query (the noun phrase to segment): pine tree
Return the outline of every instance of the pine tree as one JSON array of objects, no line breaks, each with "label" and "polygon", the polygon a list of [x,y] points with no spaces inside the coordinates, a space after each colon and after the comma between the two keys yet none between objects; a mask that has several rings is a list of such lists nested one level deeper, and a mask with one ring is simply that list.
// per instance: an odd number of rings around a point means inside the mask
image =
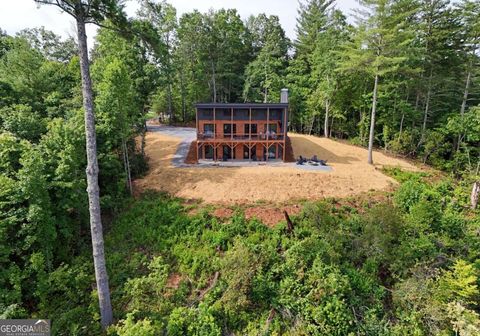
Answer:
[{"label": "pine tree", "polygon": [[347,40],[348,36],[346,18],[340,11],[336,10],[332,12],[327,24],[326,30],[317,36],[312,54],[310,58],[312,69],[312,86],[314,90],[307,99],[310,113],[312,113],[311,122],[309,129],[309,133],[311,133],[316,115],[320,114],[323,110],[325,111],[324,120],[324,136],[328,138],[330,133],[329,120],[333,106],[336,93],[339,88],[341,75],[335,71],[339,62],[338,48]]},{"label": "pine tree", "polygon": [[[292,124],[300,124],[299,131],[312,130],[314,119],[314,115],[311,110],[312,104],[312,95],[316,88],[312,78],[313,56],[317,43],[320,39],[320,36],[327,31],[334,4],[334,0],[309,0],[304,2],[300,2],[300,6],[298,13],[296,29],[297,37],[293,44],[295,48],[294,56],[291,60],[287,71],[288,85],[291,93],[290,102],[290,108],[291,114],[294,119]],[[310,105],[308,102],[310,97]]]},{"label": "pine tree", "polygon": [[343,61],[339,68],[340,71],[356,71],[365,72],[373,81],[372,101],[368,148],[368,163],[373,165],[373,148],[379,88],[380,79],[388,74],[397,71],[407,58],[401,53],[401,49],[411,43],[408,33],[408,27],[405,27],[404,17],[409,14],[407,13],[393,15],[392,9],[395,2],[391,0],[365,0],[360,2],[363,6],[363,10],[359,12],[359,27],[352,41],[345,46],[342,52]]},{"label": "pine tree", "polygon": [[246,67],[243,95],[245,101],[261,101],[266,102],[279,100],[280,90],[284,85],[284,72],[287,63],[288,41],[280,24],[278,17],[274,16],[266,17],[263,13],[257,17],[251,17],[247,26],[255,42],[254,48],[255,59]]},{"label": "pine tree", "polygon": [[[461,119],[463,120],[467,106],[472,82],[475,75],[475,71],[478,67],[479,62],[477,54],[480,48],[480,4],[478,1],[464,0],[458,5],[459,14],[461,18],[461,27],[463,27],[462,35],[463,45],[463,50],[466,56],[465,67],[465,81],[460,112]],[[465,135],[464,132],[458,135],[456,151],[458,151]]]}]

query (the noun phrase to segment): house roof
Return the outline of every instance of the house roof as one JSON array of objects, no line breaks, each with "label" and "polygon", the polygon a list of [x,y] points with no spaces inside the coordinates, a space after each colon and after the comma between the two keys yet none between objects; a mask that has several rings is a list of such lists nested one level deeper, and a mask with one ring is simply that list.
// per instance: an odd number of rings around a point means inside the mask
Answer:
[{"label": "house roof", "polygon": [[197,108],[206,109],[219,108],[223,108],[246,109],[251,108],[255,109],[268,108],[288,108],[288,103],[199,103],[194,106]]}]

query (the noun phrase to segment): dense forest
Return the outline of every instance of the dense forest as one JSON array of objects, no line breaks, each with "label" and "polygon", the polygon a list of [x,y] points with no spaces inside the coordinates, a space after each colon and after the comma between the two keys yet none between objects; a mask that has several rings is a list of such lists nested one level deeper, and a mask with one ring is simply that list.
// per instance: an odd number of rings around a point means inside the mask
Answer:
[{"label": "dense forest", "polygon": [[[122,0],[38,0],[42,5],[56,3],[75,17],[78,27],[86,23],[100,26],[88,55],[82,38],[61,38],[44,27],[26,29],[12,36],[0,29],[0,318],[51,318],[54,335],[388,335],[479,335],[480,331],[480,215],[470,198],[473,183],[480,178],[480,1],[463,0],[361,0],[353,21],[336,9],[334,0],[304,0],[298,4],[296,40],[289,41],[277,17],[260,14],[242,20],[235,8],[178,14],[167,1],[141,0],[135,17],[125,17]],[[133,197],[133,180],[149,168],[144,154],[146,119],[156,117],[173,124],[192,122],[196,102],[278,102],[281,87],[290,89],[290,131],[343,139],[357,145],[380,149],[435,167],[427,172],[409,173],[394,169],[384,170],[401,184],[396,191],[362,195],[349,199],[302,202],[303,211],[292,219],[292,225],[281,223],[272,229],[255,220],[247,220],[239,206],[230,219],[212,217],[211,209],[164,194],[150,193]],[[113,323],[103,331],[98,297],[104,295],[98,285],[95,244],[91,237],[92,201],[91,176],[97,171],[104,233],[105,261],[108,270]],[[91,136],[96,137],[97,170],[91,168]]]}]

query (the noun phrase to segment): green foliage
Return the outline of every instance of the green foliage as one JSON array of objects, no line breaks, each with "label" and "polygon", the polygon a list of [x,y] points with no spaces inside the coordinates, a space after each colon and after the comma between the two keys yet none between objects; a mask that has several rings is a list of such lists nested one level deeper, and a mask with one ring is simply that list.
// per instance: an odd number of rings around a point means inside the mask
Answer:
[{"label": "green foliage", "polygon": [[177,308],[173,310],[169,318],[167,328],[167,334],[177,336],[183,335],[200,336],[218,336],[222,335],[221,328],[216,324],[213,316],[206,311],[204,307],[200,307],[199,309]]},{"label": "green foliage", "polygon": [[478,279],[478,271],[474,265],[470,264],[465,261],[460,259],[455,262],[451,269],[443,274],[440,280],[440,287],[444,300],[459,302],[465,304],[475,304],[479,298]]},{"label": "green foliage", "polygon": [[111,329],[116,331],[115,334],[119,336],[154,336],[158,332],[156,328],[152,325],[152,323],[149,319],[145,319],[137,321],[136,322],[134,318],[135,312],[127,314],[127,318],[125,320],[121,320],[117,326]]},{"label": "green foliage", "polygon": [[288,41],[277,17],[273,15],[267,18],[264,14],[257,17],[250,17],[246,27],[253,36],[253,41],[255,41],[256,55],[255,59],[247,65],[245,72],[245,81],[243,93],[245,101],[270,102],[278,102],[280,98],[280,91],[284,86],[284,76],[287,63]]},{"label": "green foliage", "polygon": [[12,106],[3,108],[0,112],[0,119],[3,123],[3,130],[11,133],[20,138],[34,142],[38,141],[40,137],[45,131],[45,124],[39,113],[32,112],[31,106],[25,105],[14,105]]},{"label": "green foliage", "polygon": [[[478,179],[480,127],[478,71],[480,6],[474,1],[361,0],[366,15],[359,25],[351,26],[332,1],[308,0],[300,4],[296,38],[292,49],[276,16],[257,15],[244,22],[234,9],[185,13],[177,20],[176,9],[166,2],[142,1],[139,13],[120,34],[116,29],[100,28],[92,54],[92,74],[95,96],[102,212],[105,220],[106,257],[117,324],[107,332],[112,335],[221,335],[226,334],[319,335],[477,335],[480,329],[479,314],[478,265],[480,220],[477,211],[468,210],[471,184]],[[25,30],[14,37],[0,31],[0,318],[52,318],[55,335],[97,335],[101,333],[91,257],[85,175],[85,142],[79,62],[74,41],[40,28]],[[135,200],[126,196],[128,178],[145,172],[146,164],[136,136],[144,136],[146,118],[158,113],[187,122],[193,119],[195,102],[277,101],[281,86],[290,89],[290,128],[298,131],[337,136],[365,146],[372,107],[373,76],[380,76],[375,144],[393,152],[412,157],[454,173],[451,178],[428,184],[423,173],[404,172],[395,168],[385,170],[402,184],[389,200],[376,205],[370,200],[356,209],[331,201],[309,203],[294,220],[295,231],[288,235],[283,224],[271,229],[256,220],[246,220],[240,210],[227,220],[214,219],[206,210],[189,217],[181,201],[162,194],[146,194]],[[106,1],[104,11],[110,11],[116,1]],[[103,26],[119,26],[115,16]]]},{"label": "green foliage", "polygon": [[399,189],[395,194],[395,201],[396,205],[403,208],[403,210],[408,211],[419,202],[426,187],[423,183],[415,179],[411,179],[401,185]]}]

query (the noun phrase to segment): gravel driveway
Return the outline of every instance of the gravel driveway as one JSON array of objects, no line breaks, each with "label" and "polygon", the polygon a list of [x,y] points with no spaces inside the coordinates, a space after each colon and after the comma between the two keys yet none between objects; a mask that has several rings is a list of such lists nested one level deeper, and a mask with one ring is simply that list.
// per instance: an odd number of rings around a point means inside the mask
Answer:
[{"label": "gravel driveway", "polygon": [[172,165],[176,167],[182,167],[187,166],[184,162],[189,150],[191,142],[196,139],[196,129],[187,127],[177,127],[161,125],[147,125],[147,130],[150,132],[158,132],[170,136],[176,137],[182,139],[181,143],[179,144],[175,153],[172,160]]}]

